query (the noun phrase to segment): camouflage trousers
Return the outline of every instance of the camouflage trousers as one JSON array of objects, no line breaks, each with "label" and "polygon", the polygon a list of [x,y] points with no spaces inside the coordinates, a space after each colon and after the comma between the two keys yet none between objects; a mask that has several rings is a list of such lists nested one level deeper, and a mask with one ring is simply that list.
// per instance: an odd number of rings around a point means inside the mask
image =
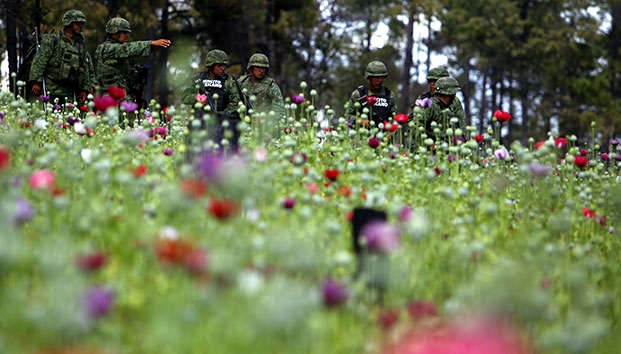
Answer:
[{"label": "camouflage trousers", "polygon": [[46,78],[46,93],[50,98],[50,102],[54,102],[55,99],[58,99],[58,104],[63,104],[67,102],[73,103],[78,101],[80,94],[81,90],[81,86],[78,82],[64,81],[59,81]]}]

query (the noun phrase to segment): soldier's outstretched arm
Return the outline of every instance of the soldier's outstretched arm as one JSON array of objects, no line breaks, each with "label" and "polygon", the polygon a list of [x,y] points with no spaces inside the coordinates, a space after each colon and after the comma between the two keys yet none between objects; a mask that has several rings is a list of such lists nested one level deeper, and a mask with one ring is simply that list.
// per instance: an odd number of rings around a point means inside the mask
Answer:
[{"label": "soldier's outstretched arm", "polygon": [[150,42],[150,45],[153,46],[167,48],[171,45],[171,41],[167,39],[157,39],[159,40],[154,40]]}]

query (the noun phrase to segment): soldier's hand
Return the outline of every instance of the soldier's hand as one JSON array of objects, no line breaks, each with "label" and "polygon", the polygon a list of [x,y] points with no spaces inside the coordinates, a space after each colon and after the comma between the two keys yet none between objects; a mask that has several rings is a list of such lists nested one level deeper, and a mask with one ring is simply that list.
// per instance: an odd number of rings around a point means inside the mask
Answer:
[{"label": "soldier's hand", "polygon": [[361,127],[365,128],[369,128],[370,126],[370,120],[366,119],[358,118],[358,120],[360,123]]},{"label": "soldier's hand", "polygon": [[41,94],[41,88],[42,88],[40,83],[34,83],[32,87],[31,91],[33,95],[37,96]]},{"label": "soldier's hand", "polygon": [[160,39],[156,40],[150,42],[151,46],[156,46],[160,47],[167,48],[170,46],[171,42],[170,40],[166,39]]}]

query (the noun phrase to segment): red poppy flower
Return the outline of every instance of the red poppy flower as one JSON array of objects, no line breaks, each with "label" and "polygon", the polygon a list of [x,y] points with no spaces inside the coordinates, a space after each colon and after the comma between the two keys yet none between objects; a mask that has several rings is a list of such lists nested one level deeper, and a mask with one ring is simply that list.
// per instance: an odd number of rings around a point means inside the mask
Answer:
[{"label": "red poppy flower", "polygon": [[436,167],[433,167],[435,168],[433,169],[437,177],[438,176],[442,173],[442,171],[440,168]]},{"label": "red poppy flower", "polygon": [[479,144],[484,140],[484,136],[482,135],[477,135],[476,134],[475,139]]},{"label": "red poppy flower", "polygon": [[596,216],[596,215],[595,211],[590,209],[586,207],[584,207],[583,210],[583,215],[586,217],[591,218],[595,218]]},{"label": "red poppy flower", "polygon": [[496,110],[494,113],[494,117],[496,118],[498,122],[505,122],[509,121],[512,117],[510,113],[499,110]]},{"label": "red poppy flower", "polygon": [[122,88],[113,86],[109,86],[108,91],[109,96],[118,101],[119,101],[126,97],[126,91]]},{"label": "red poppy flower", "polygon": [[558,148],[562,148],[566,146],[567,140],[566,138],[555,138],[554,141],[554,145]]},{"label": "red poppy flower", "polygon": [[339,175],[339,171],[336,169],[326,169],[324,173],[325,177],[330,181],[332,181],[332,182],[337,180]]},{"label": "red poppy flower", "polygon": [[143,176],[147,171],[147,166],[143,165],[140,165],[137,167],[132,171],[135,177],[138,178]]},{"label": "red poppy flower", "polygon": [[82,270],[88,272],[97,270],[103,267],[107,262],[107,255],[103,252],[100,251],[96,252],[79,255],[76,259],[76,265]]},{"label": "red poppy flower", "polygon": [[574,160],[574,164],[579,167],[582,168],[586,167],[588,164],[588,159],[584,156],[576,156]]},{"label": "red poppy flower", "polygon": [[379,147],[380,143],[379,139],[375,137],[371,137],[368,141],[369,148],[370,147],[374,149],[378,147]]},{"label": "red poppy flower", "polygon": [[86,128],[86,134],[88,137],[92,137],[92,136],[96,135],[96,131],[90,128]]},{"label": "red poppy flower", "polygon": [[340,186],[337,190],[337,194],[342,196],[349,197],[350,197],[352,193],[352,189],[350,187],[344,186]]},{"label": "red poppy flower", "polygon": [[222,200],[215,199],[211,199],[208,208],[208,212],[218,220],[225,220],[230,218],[236,215],[239,211],[239,207],[235,201],[228,199],[220,199]]},{"label": "red poppy flower", "polygon": [[182,264],[189,255],[194,252],[195,246],[191,243],[187,241],[178,239],[170,239],[167,238],[158,240],[155,246],[155,250],[157,257],[160,261],[173,264]]},{"label": "red poppy flower", "polygon": [[586,156],[588,155],[588,151],[584,149],[580,149],[579,152],[581,156]]},{"label": "red poppy flower", "polygon": [[396,115],[395,115],[394,119],[398,124],[403,125],[407,123],[409,119],[409,116],[406,114],[401,113]]},{"label": "red poppy flower", "polygon": [[370,106],[374,106],[378,100],[376,96],[367,96],[366,99],[367,105]]},{"label": "red poppy flower", "polygon": [[538,149],[546,144],[546,141],[541,141],[539,142],[538,142],[534,145],[535,149]]},{"label": "red poppy flower", "polygon": [[7,148],[3,146],[0,146],[0,171],[4,170],[5,169],[9,166],[11,161],[11,157],[9,152]]},{"label": "red poppy flower", "polygon": [[113,107],[117,105],[117,100],[112,97],[108,95],[105,95],[101,97],[97,97],[94,99],[95,107],[94,107],[96,111],[105,112],[108,108]]},{"label": "red poppy flower", "polygon": [[181,181],[180,187],[183,194],[191,198],[198,199],[205,195],[207,188],[207,184],[203,181],[199,179],[192,179],[186,180]]},{"label": "red poppy flower", "polygon": [[389,132],[393,132],[400,128],[398,124],[394,124],[390,122],[386,121],[384,121],[384,129]]}]

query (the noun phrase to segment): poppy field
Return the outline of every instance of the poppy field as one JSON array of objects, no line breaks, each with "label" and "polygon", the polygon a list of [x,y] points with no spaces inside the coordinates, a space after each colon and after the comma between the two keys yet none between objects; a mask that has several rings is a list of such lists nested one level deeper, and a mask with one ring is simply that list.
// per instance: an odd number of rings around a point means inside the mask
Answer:
[{"label": "poppy field", "polygon": [[225,140],[218,151],[196,117],[215,120],[198,100],[195,106],[161,107],[153,101],[145,111],[114,97],[91,97],[86,108],[42,99],[31,103],[4,91],[0,96],[0,353],[55,353],[128,354],[161,353],[482,354],[547,354],[616,353],[621,342],[619,319],[621,315],[621,255],[619,238],[621,165],[617,139],[598,144],[551,132],[548,139],[529,143],[505,142],[499,132],[512,116],[499,110],[488,131],[451,129],[451,120],[436,128],[449,137],[441,144],[417,133],[417,126],[403,115],[370,130],[336,117],[328,127],[317,120],[334,115],[330,107],[316,108],[319,93],[302,85],[298,94],[286,99],[287,120],[277,121],[272,115],[247,112],[241,107],[241,142],[237,152]]}]

